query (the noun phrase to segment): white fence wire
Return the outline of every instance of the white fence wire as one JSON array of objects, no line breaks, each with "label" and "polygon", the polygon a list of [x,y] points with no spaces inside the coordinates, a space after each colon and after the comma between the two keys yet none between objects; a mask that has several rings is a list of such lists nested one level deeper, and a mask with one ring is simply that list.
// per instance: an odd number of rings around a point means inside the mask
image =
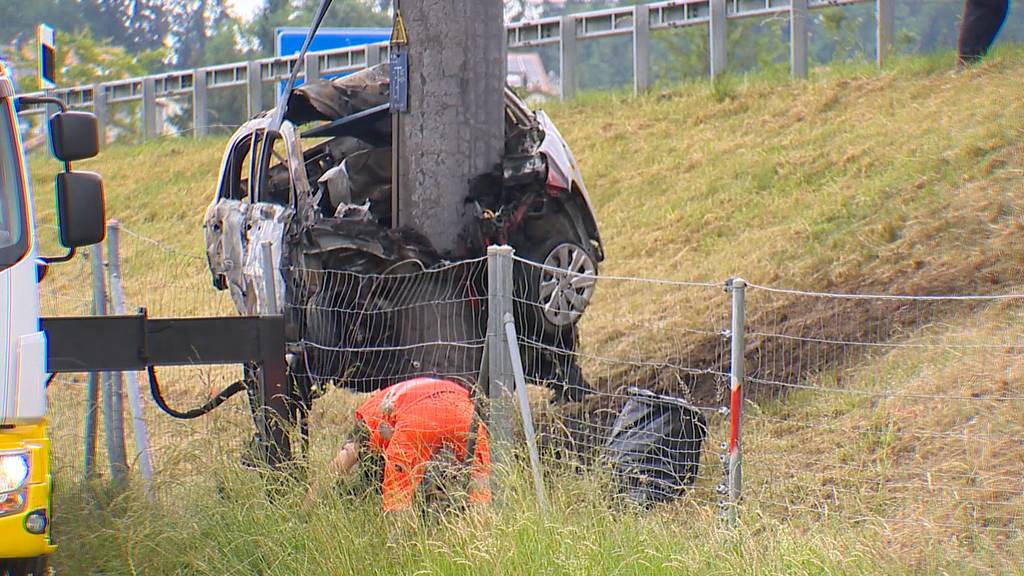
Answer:
[{"label": "white fence wire", "polygon": [[[747,373],[742,417],[743,489],[740,511],[749,506],[780,518],[875,523],[896,538],[924,527],[940,535],[985,534],[997,539],[1019,534],[1024,513],[1024,410],[1024,294],[960,295],[825,294],[750,285],[746,290],[744,355]],[[582,473],[609,480],[619,493],[645,504],[671,500],[712,509],[727,501],[729,436],[734,432],[729,406],[732,297],[723,283],[697,283],[603,276],[593,285],[517,257],[509,293],[545,474]],[[311,425],[325,450],[347,432],[356,398],[335,388],[364,393],[416,376],[440,376],[477,386],[488,323],[488,260],[479,259],[425,271],[403,266],[382,274],[290,268],[287,305],[290,351],[302,356],[293,373],[307,377],[320,405]],[[205,257],[125,229],[121,238],[128,303],[146,307],[152,317],[234,314],[230,299],[211,290]],[[209,454],[236,455],[252,430],[248,407],[241,398],[197,422],[181,423],[167,418],[144,396],[157,479],[200,475]],[[84,411],[88,376],[59,376],[49,388],[57,485],[73,485],[84,476]],[[41,292],[45,315],[89,314],[92,304],[88,260],[82,256],[51,271]],[[161,370],[171,403],[194,406],[240,375],[238,369],[198,367]],[[593,299],[578,323],[552,324],[539,285],[557,276],[566,289],[590,285]],[[106,476],[105,436],[100,427],[95,469]],[[129,431],[129,468],[135,465]]]}]

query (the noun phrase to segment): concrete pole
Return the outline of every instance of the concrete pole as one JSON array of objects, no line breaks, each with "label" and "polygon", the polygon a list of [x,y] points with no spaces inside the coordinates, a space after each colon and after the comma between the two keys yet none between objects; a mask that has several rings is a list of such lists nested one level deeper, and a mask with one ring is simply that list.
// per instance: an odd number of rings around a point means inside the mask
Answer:
[{"label": "concrete pole", "polygon": [[397,138],[398,225],[410,227],[425,235],[442,255],[457,258],[465,256],[466,232],[474,217],[464,203],[472,179],[500,168],[504,145],[504,87],[507,68],[503,24],[503,4],[501,0],[435,0],[431,2],[412,1],[396,2],[406,25],[408,44],[402,48],[408,55],[408,111],[399,115]]},{"label": "concrete pole", "polygon": [[636,5],[634,10],[633,54],[634,66],[634,93],[638,95],[647,90],[651,84],[650,71],[650,10],[648,5]]},{"label": "concrete pole", "polygon": [[248,115],[250,118],[263,111],[262,92],[262,82],[259,62],[253,61],[247,62],[247,81],[246,85],[247,91],[247,105]]},{"label": "concrete pole", "polygon": [[154,77],[145,77],[142,82],[143,92],[143,109],[142,113],[143,125],[143,140],[148,141],[159,136],[157,124],[156,84]]},{"label": "concrete pole", "polygon": [[809,14],[808,0],[791,0],[790,14],[791,68],[792,77],[804,79],[808,78],[808,60],[809,38],[808,24]]},{"label": "concrete pole", "polygon": [[727,0],[710,0],[709,45],[710,73],[712,80],[725,73],[728,63]]},{"label": "concrete pole", "polygon": [[93,85],[93,111],[97,118],[98,126],[99,139],[101,146],[105,146],[107,130],[110,119],[108,101],[107,95],[103,84],[99,83]]},{"label": "concrete pole", "polygon": [[877,64],[881,69],[890,58],[892,53],[895,33],[895,23],[894,0],[876,0],[877,22],[877,46],[876,50]]},{"label": "concrete pole", "polygon": [[562,16],[560,27],[560,42],[559,46],[560,66],[560,96],[562,100],[570,100],[576,97],[576,62],[577,52],[576,19],[573,15]]},{"label": "concrete pole", "polygon": [[206,69],[202,68],[198,68],[193,71],[193,133],[195,138],[201,138],[207,135],[208,131],[208,86]]}]

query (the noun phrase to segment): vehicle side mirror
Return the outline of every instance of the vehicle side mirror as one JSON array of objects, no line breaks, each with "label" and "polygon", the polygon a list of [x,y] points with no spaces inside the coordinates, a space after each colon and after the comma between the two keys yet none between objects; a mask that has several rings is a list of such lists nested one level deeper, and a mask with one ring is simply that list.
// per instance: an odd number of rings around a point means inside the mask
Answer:
[{"label": "vehicle side mirror", "polygon": [[50,139],[52,146],[52,153],[58,159],[64,162],[70,162],[95,157],[99,151],[99,133],[97,117],[93,113],[77,111],[58,112],[49,118]]},{"label": "vehicle side mirror", "polygon": [[100,175],[93,172],[84,172],[70,171],[59,173],[56,178],[56,193],[60,243],[67,248],[76,248],[101,243],[105,237],[105,213],[103,183]]}]

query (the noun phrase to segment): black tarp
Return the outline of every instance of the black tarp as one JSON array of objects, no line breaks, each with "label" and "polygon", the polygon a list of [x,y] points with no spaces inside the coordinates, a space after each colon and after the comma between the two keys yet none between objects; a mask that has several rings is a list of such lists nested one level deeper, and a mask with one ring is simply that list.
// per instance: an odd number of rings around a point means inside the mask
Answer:
[{"label": "black tarp", "polygon": [[699,410],[681,399],[656,394],[636,388],[629,388],[627,401],[615,421],[611,432],[603,447],[603,457],[610,466],[618,495],[644,507],[674,500],[693,484],[698,476],[703,443],[707,434],[706,418]]}]

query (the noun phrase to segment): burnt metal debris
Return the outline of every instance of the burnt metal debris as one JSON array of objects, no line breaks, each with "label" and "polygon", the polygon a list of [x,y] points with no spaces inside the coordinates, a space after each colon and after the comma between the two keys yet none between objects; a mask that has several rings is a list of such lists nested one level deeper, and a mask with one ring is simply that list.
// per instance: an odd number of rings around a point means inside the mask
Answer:
[{"label": "burnt metal debris", "polygon": [[[377,389],[405,377],[439,374],[474,374],[480,362],[479,346],[445,347],[444,342],[482,343],[486,327],[486,277],[480,265],[450,266],[446,264],[483,256],[488,245],[510,243],[521,257],[550,267],[523,266],[517,272],[524,301],[516,310],[523,333],[538,345],[522,347],[527,372],[534,380],[549,382],[560,399],[578,399],[589,389],[572,354],[577,342],[576,323],[589,302],[595,281],[566,282],[568,273],[596,274],[604,253],[592,206],[574,157],[551,121],[543,112],[532,112],[510,89],[505,92],[505,151],[502,164],[471,182],[464,201],[477,216],[456,253],[442,254],[418,231],[392,225],[391,122],[387,63],[342,78],[305,84],[291,92],[284,123],[275,131],[272,111],[257,115],[236,131],[227,145],[217,192],[204,221],[208,258],[215,288],[229,291],[240,314],[259,313],[269,297],[260,264],[260,246],[264,241],[273,244],[277,309],[285,312],[290,371],[296,395],[310,402],[329,385],[365,390]],[[442,326],[422,320],[427,313],[449,319]],[[417,302],[410,301],[409,289],[415,281]]]}]

